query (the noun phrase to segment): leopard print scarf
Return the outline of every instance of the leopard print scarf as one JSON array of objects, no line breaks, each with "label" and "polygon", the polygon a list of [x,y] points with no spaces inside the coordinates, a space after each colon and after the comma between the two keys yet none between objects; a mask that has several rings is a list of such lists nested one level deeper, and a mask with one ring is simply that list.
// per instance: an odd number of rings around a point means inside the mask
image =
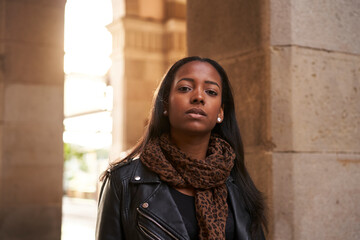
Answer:
[{"label": "leopard print scarf", "polygon": [[171,143],[168,135],[163,135],[158,139],[151,141],[146,145],[140,158],[143,164],[151,170],[159,175],[160,179],[173,187],[187,187],[192,186],[195,190],[195,200],[196,214],[200,230],[199,235],[199,240],[207,239],[211,240],[220,239],[225,239],[225,226],[228,213],[227,198],[227,189],[225,182],[229,176],[234,163],[235,153],[229,144],[222,139],[216,136],[211,136],[207,152],[207,156],[205,160],[196,159],[192,158]]}]

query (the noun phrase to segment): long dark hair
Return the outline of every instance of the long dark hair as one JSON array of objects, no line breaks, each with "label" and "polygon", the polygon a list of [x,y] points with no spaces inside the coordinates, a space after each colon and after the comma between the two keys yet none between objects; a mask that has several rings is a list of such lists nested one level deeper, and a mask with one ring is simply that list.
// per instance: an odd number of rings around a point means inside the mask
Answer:
[{"label": "long dark hair", "polygon": [[217,125],[213,128],[212,132],[217,134],[231,145],[236,154],[236,159],[231,174],[235,180],[236,185],[239,187],[246,208],[249,213],[251,220],[251,226],[249,226],[249,231],[253,239],[259,239],[261,235],[261,228],[262,224],[267,230],[267,221],[265,215],[265,208],[264,199],[262,195],[255,186],[249,175],[244,163],[244,151],[239,129],[237,123],[235,112],[234,101],[230,83],[224,69],[214,60],[207,58],[203,58],[196,56],[181,59],[171,66],[161,82],[154,95],[153,105],[147,126],[144,135],[125,158],[111,163],[110,168],[118,164],[120,161],[133,159],[141,154],[146,144],[151,140],[159,137],[165,133],[169,133],[170,129],[170,123],[168,117],[163,115],[164,109],[168,102],[171,86],[177,72],[180,67],[189,62],[195,61],[206,62],[212,65],[220,75],[222,83],[222,104],[224,107],[224,118],[222,123]]}]

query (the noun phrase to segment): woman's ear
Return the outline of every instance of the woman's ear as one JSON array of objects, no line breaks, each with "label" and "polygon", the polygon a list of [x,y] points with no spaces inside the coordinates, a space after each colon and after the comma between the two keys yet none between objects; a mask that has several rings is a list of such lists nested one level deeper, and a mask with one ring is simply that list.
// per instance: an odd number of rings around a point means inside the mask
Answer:
[{"label": "woman's ear", "polygon": [[164,116],[168,116],[168,108],[166,104],[164,104],[163,109],[164,109],[163,114]]},{"label": "woman's ear", "polygon": [[224,109],[223,111],[224,107],[223,105],[222,105],[219,112],[217,120],[217,123],[221,123],[223,121],[224,117]]}]

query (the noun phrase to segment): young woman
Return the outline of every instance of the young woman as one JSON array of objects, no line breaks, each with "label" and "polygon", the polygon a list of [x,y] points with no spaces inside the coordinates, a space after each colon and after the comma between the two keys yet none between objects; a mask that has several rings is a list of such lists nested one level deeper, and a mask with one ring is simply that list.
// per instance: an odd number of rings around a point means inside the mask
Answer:
[{"label": "young woman", "polygon": [[103,177],[104,181],[100,196],[96,236],[96,240],[105,240],[126,239],[130,240],[149,239],[264,239],[262,226],[266,226],[263,197],[254,185],[245,167],[243,146],[235,115],[234,102],[228,78],[223,68],[214,60],[197,57],[187,57],[176,62],[169,70],[160,84],[156,92],[148,126],[142,139],[126,158],[111,165]]}]

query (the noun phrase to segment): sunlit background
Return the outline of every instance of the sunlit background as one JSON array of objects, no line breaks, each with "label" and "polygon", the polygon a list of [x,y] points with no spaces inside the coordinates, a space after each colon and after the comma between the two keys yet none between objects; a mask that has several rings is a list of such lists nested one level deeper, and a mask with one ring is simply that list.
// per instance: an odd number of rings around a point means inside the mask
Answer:
[{"label": "sunlit background", "polygon": [[111,0],[67,0],[65,11],[65,35],[64,48],[65,52],[64,61],[65,82],[64,93],[64,132],[63,136],[65,161],[64,166],[64,185],[62,240],[81,239],[94,239],[94,232],[96,213],[96,200],[99,174],[107,165],[112,136],[112,120],[111,116],[112,104],[112,88],[108,83],[107,73],[111,65],[110,55],[112,50],[111,36],[106,27],[112,20]]}]

